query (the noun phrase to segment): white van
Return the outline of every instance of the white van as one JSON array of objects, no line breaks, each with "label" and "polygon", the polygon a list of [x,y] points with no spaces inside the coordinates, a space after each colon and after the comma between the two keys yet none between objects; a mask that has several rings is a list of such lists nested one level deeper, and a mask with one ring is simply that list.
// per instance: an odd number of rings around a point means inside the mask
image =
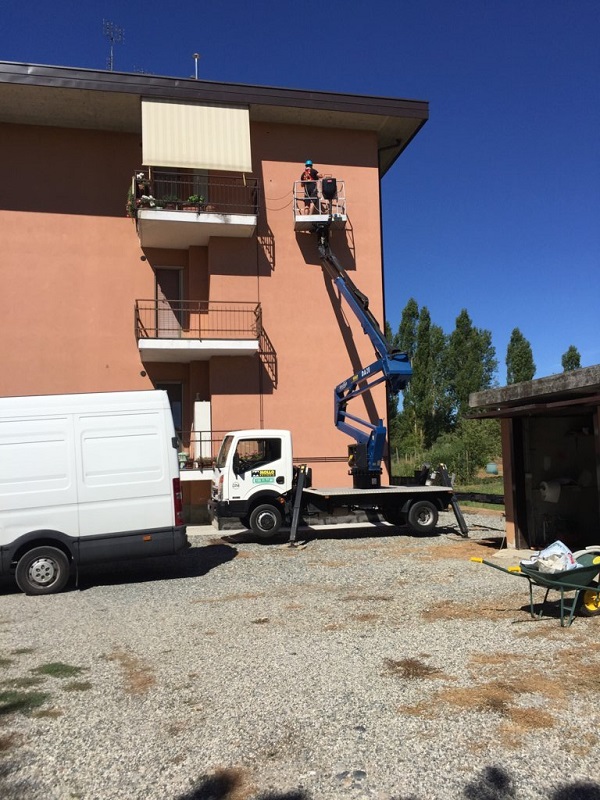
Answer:
[{"label": "white van", "polygon": [[72,566],[116,559],[173,554],[189,546],[184,523],[177,454],[177,441],[167,394],[162,391],[121,392],[0,398],[0,574],[14,574],[19,589],[28,594],[48,594],[60,591],[67,584]]}]

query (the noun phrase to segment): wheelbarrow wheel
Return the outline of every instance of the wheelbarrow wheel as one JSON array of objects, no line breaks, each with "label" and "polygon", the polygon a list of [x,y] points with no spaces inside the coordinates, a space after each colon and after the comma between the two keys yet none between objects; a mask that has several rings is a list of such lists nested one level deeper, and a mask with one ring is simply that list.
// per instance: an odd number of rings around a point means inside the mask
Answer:
[{"label": "wheelbarrow wheel", "polygon": [[581,593],[580,598],[579,612],[582,616],[591,617],[600,615],[600,596],[597,584],[595,583],[593,587]]}]

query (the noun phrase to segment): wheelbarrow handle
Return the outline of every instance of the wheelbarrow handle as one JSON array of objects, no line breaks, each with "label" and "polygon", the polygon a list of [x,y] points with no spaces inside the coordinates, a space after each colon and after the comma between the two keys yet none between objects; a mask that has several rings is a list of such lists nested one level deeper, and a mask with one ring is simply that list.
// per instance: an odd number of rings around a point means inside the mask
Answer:
[{"label": "wheelbarrow handle", "polygon": [[528,577],[523,574],[520,567],[516,565],[506,568],[493,563],[483,559],[479,557],[471,557],[470,561],[477,563],[481,563],[491,567],[498,570],[520,577]]}]

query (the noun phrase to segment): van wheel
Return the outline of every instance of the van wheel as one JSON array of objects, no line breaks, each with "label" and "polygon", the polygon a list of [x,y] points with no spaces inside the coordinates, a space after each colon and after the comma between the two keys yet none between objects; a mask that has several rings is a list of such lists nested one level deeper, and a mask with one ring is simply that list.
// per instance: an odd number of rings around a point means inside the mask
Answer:
[{"label": "van wheel", "polygon": [[439,517],[438,510],[432,502],[424,500],[420,500],[412,504],[408,512],[408,523],[417,533],[429,533],[436,527]]},{"label": "van wheel", "polygon": [[18,561],[15,574],[15,578],[17,585],[22,592],[29,595],[40,595],[60,592],[65,586],[69,578],[70,572],[70,566],[69,559],[61,549],[45,546],[35,548],[25,553]]},{"label": "van wheel", "polygon": [[269,504],[258,505],[251,513],[249,520],[251,530],[258,538],[269,538],[277,534],[282,524],[282,515],[278,508]]}]

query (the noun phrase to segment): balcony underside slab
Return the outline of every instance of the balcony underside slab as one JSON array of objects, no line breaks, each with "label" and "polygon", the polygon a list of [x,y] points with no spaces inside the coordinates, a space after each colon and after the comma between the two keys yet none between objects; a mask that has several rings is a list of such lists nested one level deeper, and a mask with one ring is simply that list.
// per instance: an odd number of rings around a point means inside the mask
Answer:
[{"label": "balcony underside slab", "polygon": [[251,356],[257,353],[259,349],[259,344],[257,340],[216,340],[164,339],[139,339],[138,344],[143,362],[189,363],[195,361],[205,361],[216,356]]},{"label": "balcony underside slab", "polygon": [[205,212],[170,210],[142,209],[138,211],[137,226],[141,246],[147,248],[184,249],[193,246],[206,246],[212,237],[250,238],[256,230],[257,220],[256,215],[244,214],[231,214],[212,212]]}]

